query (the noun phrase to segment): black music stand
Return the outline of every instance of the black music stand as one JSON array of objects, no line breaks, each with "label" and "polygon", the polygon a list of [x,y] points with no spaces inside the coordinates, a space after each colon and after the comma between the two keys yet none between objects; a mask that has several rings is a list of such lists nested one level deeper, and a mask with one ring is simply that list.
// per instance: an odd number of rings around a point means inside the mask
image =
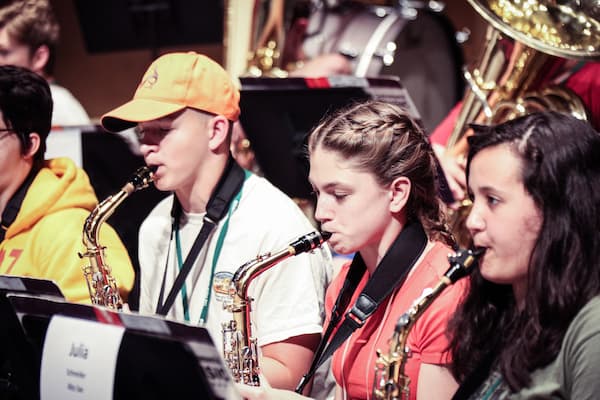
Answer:
[{"label": "black music stand", "polygon": [[307,135],[327,113],[354,102],[370,99],[386,101],[408,109],[414,118],[420,121],[420,116],[407,91],[398,78],[361,78],[350,76],[336,76],[327,78],[241,78],[240,121],[256,155],[256,159],[266,178],[290,197],[305,199],[311,199],[311,187],[308,181],[308,162],[305,148]]},{"label": "black music stand", "polygon": [[0,325],[0,378],[3,384],[0,388],[0,399],[29,399],[38,397],[39,387],[39,352],[34,343],[29,341],[16,314],[7,298],[10,294],[23,293],[59,299],[63,298],[61,291],[54,282],[47,280],[13,276],[0,275]]},{"label": "black music stand", "polygon": [[[198,398],[212,400],[224,400],[228,398],[221,393],[236,393],[232,386],[232,380],[206,329],[189,325],[181,324],[158,317],[143,316],[118,312],[99,307],[69,303],[56,299],[44,298],[18,294],[8,294],[7,299],[15,315],[18,315],[22,330],[34,349],[37,365],[38,377],[45,337],[51,318],[56,314],[91,321],[100,324],[109,322],[126,328],[120,345],[115,374],[113,399],[142,400],[172,398]],[[39,389],[39,380],[36,384]]]}]

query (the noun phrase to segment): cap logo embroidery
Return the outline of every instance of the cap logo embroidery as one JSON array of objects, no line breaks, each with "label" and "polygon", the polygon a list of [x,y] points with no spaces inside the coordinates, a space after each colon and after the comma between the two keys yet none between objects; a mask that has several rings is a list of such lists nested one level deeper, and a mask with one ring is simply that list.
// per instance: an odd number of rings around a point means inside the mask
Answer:
[{"label": "cap logo embroidery", "polygon": [[146,76],[142,81],[139,86],[142,87],[149,89],[157,83],[158,79],[158,73],[156,69],[157,68],[154,68],[151,74]]}]

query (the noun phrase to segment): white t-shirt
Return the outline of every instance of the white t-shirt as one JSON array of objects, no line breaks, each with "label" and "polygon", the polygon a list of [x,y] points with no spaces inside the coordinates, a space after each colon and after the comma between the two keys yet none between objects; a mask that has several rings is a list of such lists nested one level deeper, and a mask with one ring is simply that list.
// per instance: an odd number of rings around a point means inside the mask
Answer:
[{"label": "white t-shirt", "polygon": [[59,85],[52,83],[50,86],[52,98],[54,103],[52,117],[52,126],[54,127],[59,126],[64,127],[68,126],[87,125],[91,123],[88,114],[78,100],[65,88]]},{"label": "white t-shirt", "polygon": [[[229,224],[211,284],[211,295],[206,326],[219,350],[222,346],[221,324],[232,320],[232,314],[223,308],[223,304],[232,301],[226,291],[233,275],[242,265],[258,256],[283,250],[293,241],[315,229],[294,202],[263,178],[252,175],[244,182],[240,202],[230,215]],[[259,346],[281,341],[300,335],[321,332],[324,315],[324,294],[331,277],[331,253],[325,246],[312,252],[290,257],[260,274],[250,285],[249,294],[254,300],[251,305],[252,337],[256,338]],[[168,257],[168,263],[163,301],[167,296],[178,273],[175,239],[171,240],[171,211],[173,196],[169,196],[158,204],[140,227],[139,254],[141,279],[140,296],[140,313],[155,313]],[[190,322],[197,325],[208,290],[213,257],[220,232],[223,228],[227,215],[208,239],[186,280],[186,286],[189,308]],[[184,214],[180,223],[181,257],[185,259],[201,227],[203,214]],[[181,292],[167,316],[185,322]]]}]

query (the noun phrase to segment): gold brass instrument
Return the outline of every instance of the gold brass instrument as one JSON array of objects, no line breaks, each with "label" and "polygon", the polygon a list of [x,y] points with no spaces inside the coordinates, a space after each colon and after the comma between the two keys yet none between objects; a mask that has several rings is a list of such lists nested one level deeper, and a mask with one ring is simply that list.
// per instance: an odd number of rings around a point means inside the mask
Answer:
[{"label": "gold brass instrument", "polygon": [[224,359],[235,381],[254,386],[260,386],[258,354],[256,338],[252,337],[251,324],[251,304],[252,300],[248,295],[248,290],[251,282],[261,274],[285,259],[289,257],[310,251],[322,245],[330,237],[329,233],[312,232],[299,238],[284,249],[274,253],[267,253],[258,256],[254,259],[245,263],[237,269],[230,283],[229,293],[232,298],[232,303],[224,306],[226,310],[233,314],[233,319],[222,325]]},{"label": "gold brass instrument", "polygon": [[[245,75],[257,77],[263,76],[286,77],[288,73],[279,67],[279,62],[285,36],[284,29],[285,0],[235,0],[226,0],[225,5],[224,54],[225,68],[234,79]],[[267,6],[268,10],[263,10],[263,5]]]},{"label": "gold brass instrument", "polygon": [[[557,62],[552,56],[583,60],[600,58],[600,8],[596,1],[560,0],[467,0],[470,4],[489,24],[485,47],[475,68],[471,71],[465,70],[464,74],[468,88],[455,126],[448,140],[446,152],[451,156],[457,158],[464,156],[467,151],[468,124],[473,122],[481,124],[498,123],[536,111],[551,110],[570,114],[581,119],[588,119],[585,107],[579,98],[567,88],[550,85],[540,88],[539,79],[550,63]],[[462,206],[450,216],[450,225],[461,246],[468,246],[469,237],[463,224],[470,206],[470,201],[457,199]],[[510,38],[515,40],[511,48],[503,38]]]},{"label": "gold brass instrument", "polygon": [[113,309],[121,310],[123,304],[116,281],[111,274],[111,269],[105,261],[104,253],[105,247],[99,243],[100,227],[106,220],[127,197],[134,192],[148,186],[152,180],[152,171],[147,167],[140,167],[132,176],[119,192],[110,196],[97,205],[87,218],[83,228],[83,243],[87,249],[85,253],[79,253],[80,258],[88,257],[89,265],[82,267],[87,284],[92,304],[104,306]]},{"label": "gold brass instrument", "polygon": [[390,341],[390,348],[388,353],[383,353],[377,349],[377,359],[375,365],[375,376],[373,390],[373,398],[377,400],[408,400],[410,396],[410,379],[405,372],[406,363],[411,356],[411,350],[407,346],[407,339],[411,329],[417,320],[429,306],[442,292],[446,287],[454,283],[461,278],[467,276],[476,266],[483,250],[460,250],[454,254],[448,256],[450,267],[434,288],[426,288],[423,293],[413,304],[410,309],[400,316]]}]

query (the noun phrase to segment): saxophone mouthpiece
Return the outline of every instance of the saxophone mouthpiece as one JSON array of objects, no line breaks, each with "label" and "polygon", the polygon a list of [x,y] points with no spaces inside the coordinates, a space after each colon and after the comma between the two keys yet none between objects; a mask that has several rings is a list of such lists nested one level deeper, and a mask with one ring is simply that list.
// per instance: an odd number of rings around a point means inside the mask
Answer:
[{"label": "saxophone mouthpiece", "polygon": [[446,272],[444,276],[448,278],[453,283],[454,283],[461,278],[467,276],[477,266],[480,257],[484,254],[485,250],[484,248],[476,248],[474,249],[460,249],[454,254],[448,255],[448,260],[450,264],[450,268]]},{"label": "saxophone mouthpiece", "polygon": [[312,250],[317,247],[319,247],[332,235],[327,232],[322,233],[315,231],[301,237],[289,245],[294,250],[294,254],[298,254]]},{"label": "saxophone mouthpiece", "polygon": [[131,179],[127,182],[132,185],[135,191],[148,187],[153,180],[153,167],[143,166],[136,170],[134,174],[129,178]]}]

